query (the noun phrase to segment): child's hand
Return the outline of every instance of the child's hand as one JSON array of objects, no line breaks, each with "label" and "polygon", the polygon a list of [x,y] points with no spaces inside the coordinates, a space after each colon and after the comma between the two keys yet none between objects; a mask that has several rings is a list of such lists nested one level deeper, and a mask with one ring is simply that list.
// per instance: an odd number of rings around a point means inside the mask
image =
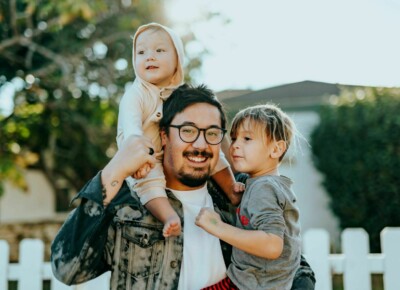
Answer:
[{"label": "child's hand", "polygon": [[209,233],[215,236],[218,232],[218,228],[222,226],[224,224],[223,223],[219,215],[213,209],[209,208],[203,207],[196,218],[195,223],[198,226],[202,228]]},{"label": "child's hand", "polygon": [[245,190],[245,184],[244,184],[240,182],[235,182],[233,185],[233,191],[231,197],[230,195],[230,200],[233,205],[237,205],[240,203],[243,193]]},{"label": "child's hand", "polygon": [[146,163],[133,174],[132,177],[136,179],[140,179],[146,177],[150,171],[154,166],[153,164]]}]

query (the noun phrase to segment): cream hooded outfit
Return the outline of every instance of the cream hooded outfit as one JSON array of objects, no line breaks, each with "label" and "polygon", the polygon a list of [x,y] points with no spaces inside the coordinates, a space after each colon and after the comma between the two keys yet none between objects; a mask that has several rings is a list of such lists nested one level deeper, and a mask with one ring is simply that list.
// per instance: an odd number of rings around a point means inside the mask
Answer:
[{"label": "cream hooded outfit", "polygon": [[[143,205],[150,200],[159,197],[166,197],[165,189],[166,185],[162,164],[162,150],[161,141],[159,133],[159,122],[162,117],[163,111],[163,102],[170,96],[174,89],[182,85],[184,76],[183,69],[184,53],[182,41],[174,31],[166,27],[156,23],[151,23],[139,27],[133,39],[133,66],[135,71],[135,48],[136,40],[140,33],[152,27],[161,28],[168,33],[176,49],[178,62],[176,71],[168,87],[160,88],[140,78],[137,74],[134,83],[127,90],[120,101],[119,110],[117,140],[118,148],[122,146],[123,142],[128,136],[133,135],[146,136],[153,142],[155,153],[158,161],[155,166],[145,178],[136,180],[131,177],[126,178],[128,185],[136,191]],[[214,171],[215,173],[229,166],[221,150],[219,162]]]}]

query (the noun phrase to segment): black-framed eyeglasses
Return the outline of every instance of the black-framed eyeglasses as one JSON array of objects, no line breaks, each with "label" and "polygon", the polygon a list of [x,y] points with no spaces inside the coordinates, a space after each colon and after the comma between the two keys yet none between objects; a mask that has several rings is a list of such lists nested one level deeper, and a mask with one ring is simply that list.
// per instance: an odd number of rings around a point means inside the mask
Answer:
[{"label": "black-framed eyeglasses", "polygon": [[193,125],[181,124],[183,125],[168,125],[171,127],[179,129],[179,135],[181,140],[186,143],[191,143],[195,142],[198,138],[202,130],[204,133],[204,137],[206,141],[209,145],[216,145],[221,143],[227,130],[222,128],[216,127],[203,128],[199,128]]}]

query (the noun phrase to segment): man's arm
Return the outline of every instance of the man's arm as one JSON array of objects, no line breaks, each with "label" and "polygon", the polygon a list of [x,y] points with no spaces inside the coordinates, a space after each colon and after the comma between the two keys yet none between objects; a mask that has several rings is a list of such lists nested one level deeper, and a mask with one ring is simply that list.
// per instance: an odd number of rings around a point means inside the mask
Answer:
[{"label": "man's arm", "polygon": [[80,283],[94,278],[110,269],[110,261],[106,261],[106,251],[105,247],[107,240],[111,223],[119,204],[128,204],[132,201],[129,189],[123,181],[128,176],[132,174],[145,163],[154,164],[155,160],[149,153],[149,143],[141,138],[133,137],[128,140],[107,165],[102,172],[89,181],[76,197],[81,199],[80,205],[71,213],[61,228],[51,246],[51,260],[53,272],[56,278],[68,285]]},{"label": "man's arm", "polygon": [[[51,261],[53,273],[57,279],[66,284],[70,285],[84,282],[94,278],[100,275],[109,269],[108,265],[103,258],[103,254],[107,238],[108,228],[111,223],[112,215],[107,214],[102,204],[100,172],[79,192],[76,198],[81,198],[81,202],[79,206],[71,212],[67,219],[61,228],[51,246]],[[88,199],[91,194],[98,192]]]},{"label": "man's arm", "polygon": [[102,176],[101,176],[103,187],[103,202],[105,206],[113,199],[119,190],[125,178],[134,174],[145,164],[149,165],[150,169],[154,167],[156,160],[153,154],[154,152],[153,146],[151,142],[148,138],[139,136],[132,135],[125,140],[122,146],[102,171]]}]

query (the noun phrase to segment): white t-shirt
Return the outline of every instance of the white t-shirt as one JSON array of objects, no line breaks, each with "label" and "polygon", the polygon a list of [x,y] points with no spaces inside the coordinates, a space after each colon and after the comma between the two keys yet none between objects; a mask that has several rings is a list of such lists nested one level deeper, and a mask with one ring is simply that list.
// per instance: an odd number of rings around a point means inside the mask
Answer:
[{"label": "white t-shirt", "polygon": [[219,239],[208,233],[201,228],[195,225],[195,220],[199,212],[202,207],[208,207],[213,208],[213,203],[206,186],[197,190],[185,191],[179,191],[170,189],[177,199],[181,201],[183,207],[184,217],[184,223],[183,232],[184,236],[183,257],[181,268],[178,290],[198,290],[207,286],[213,285],[226,277],[226,268],[223,257]]}]

